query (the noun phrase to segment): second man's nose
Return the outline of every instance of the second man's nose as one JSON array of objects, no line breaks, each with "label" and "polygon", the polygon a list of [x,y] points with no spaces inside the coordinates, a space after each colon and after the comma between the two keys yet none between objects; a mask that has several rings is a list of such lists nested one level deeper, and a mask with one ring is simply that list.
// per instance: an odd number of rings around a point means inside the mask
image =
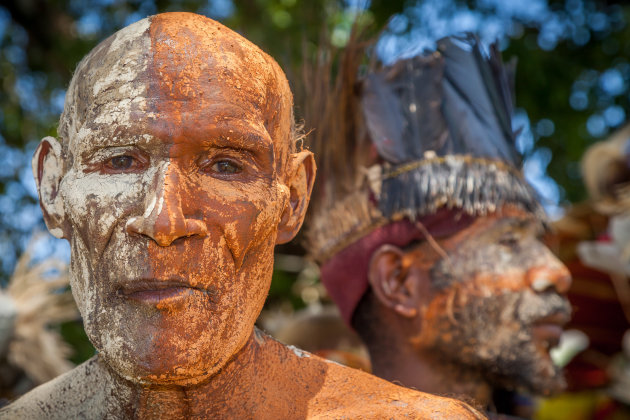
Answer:
[{"label": "second man's nose", "polygon": [[529,270],[527,274],[528,281],[532,289],[537,292],[543,292],[549,289],[554,289],[560,294],[566,294],[571,286],[572,280],[571,275],[567,267],[563,264],[554,256],[552,261],[547,264],[534,267]]}]

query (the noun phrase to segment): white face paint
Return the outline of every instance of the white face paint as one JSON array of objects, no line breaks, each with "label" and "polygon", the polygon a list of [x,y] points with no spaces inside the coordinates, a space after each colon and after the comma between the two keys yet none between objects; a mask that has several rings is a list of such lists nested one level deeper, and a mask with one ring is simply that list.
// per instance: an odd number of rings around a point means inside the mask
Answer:
[{"label": "white face paint", "polygon": [[[107,62],[102,66],[80,64],[78,71],[83,71],[83,78],[74,78],[70,86],[64,107],[71,123],[66,147],[73,156],[72,163],[61,183],[60,190],[67,216],[73,229],[71,241],[72,257],[72,289],[85,323],[88,334],[99,348],[117,348],[116,353],[121,353],[121,340],[110,337],[103,341],[94,329],[104,324],[97,319],[108,314],[101,306],[102,298],[97,297],[106,293],[104,284],[92,285],[96,266],[107,264],[103,259],[108,243],[114,238],[124,236],[120,229],[116,229],[119,220],[130,213],[129,205],[143,200],[149,187],[163,178],[168,161],[143,173],[106,175],[89,169],[93,165],[104,162],[136,144],[146,144],[153,137],[137,134],[131,138],[113,133],[115,128],[130,126],[132,108],[137,112],[146,112],[147,85],[141,76],[146,72],[150,58],[149,19],[144,19],[113,35],[108,47],[104,48],[102,43],[95,51]],[[114,273],[119,270],[131,278],[139,276],[141,269],[135,264],[125,264],[125,254],[143,252],[142,248],[123,240],[116,240],[117,248],[109,258],[107,278],[121,277],[122,273]],[[91,93],[91,98],[85,101],[78,92]],[[113,323],[120,323],[120,313],[114,315]],[[94,81],[92,86],[86,84],[90,79]]]},{"label": "white face paint", "polygon": [[66,204],[66,212],[73,227],[73,236],[71,242],[71,276],[72,290],[84,320],[86,331],[98,349],[105,351],[122,365],[121,371],[133,371],[133,366],[126,355],[125,342],[114,326],[123,326],[128,320],[124,311],[108,310],[106,300],[116,293],[116,287],[112,283],[122,279],[142,279],[147,269],[137,262],[147,258],[146,244],[131,240],[126,233],[126,227],[131,215],[136,213],[130,205],[145,201],[145,197],[155,196],[150,187],[163,181],[169,162],[161,162],[141,174],[102,175],[98,173],[84,174],[80,168],[70,168],[61,185],[61,193]]}]

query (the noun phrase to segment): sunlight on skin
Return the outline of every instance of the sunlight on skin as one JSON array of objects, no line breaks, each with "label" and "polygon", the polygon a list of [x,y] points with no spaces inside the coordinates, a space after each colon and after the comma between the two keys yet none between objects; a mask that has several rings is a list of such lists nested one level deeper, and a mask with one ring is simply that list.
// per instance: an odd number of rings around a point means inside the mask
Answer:
[{"label": "sunlight on skin", "polygon": [[34,156],[33,169],[46,224],[53,235],[68,240],[71,246],[71,285],[89,337],[99,354],[67,374],[33,390],[0,412],[2,418],[266,418],[411,417],[482,418],[462,402],[412,391],[278,343],[253,327],[267,295],[272,275],[274,245],[292,240],[302,224],[314,181],[315,165],[310,151],[294,151],[292,125],[292,97],[285,77],[276,62],[242,37],[208,18],[188,13],[166,13],[139,21],[102,42],[81,62],[70,85],[59,129],[60,139],[44,138]]}]

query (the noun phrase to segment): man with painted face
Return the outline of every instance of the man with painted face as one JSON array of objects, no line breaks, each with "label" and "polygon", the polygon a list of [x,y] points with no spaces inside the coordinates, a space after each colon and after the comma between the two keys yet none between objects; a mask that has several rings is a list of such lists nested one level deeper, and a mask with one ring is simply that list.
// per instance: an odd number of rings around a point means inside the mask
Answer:
[{"label": "man with painted face", "polygon": [[321,263],[321,279],[346,322],[354,328],[366,343],[375,375],[419,390],[464,398],[485,409],[491,405],[492,391],[497,388],[521,389],[545,395],[563,388],[563,377],[550,359],[549,348],[557,343],[571,310],[564,296],[570,284],[569,272],[539,239],[545,228],[545,215],[533,192],[522,177],[511,124],[512,104],[509,81],[496,48],[485,53],[474,36],[441,39],[435,52],[400,61],[355,81],[360,55],[348,49],[340,73],[353,88],[337,83],[336,97],[321,108],[328,118],[315,125],[314,151],[325,177],[314,194],[313,212],[308,231],[312,255]]},{"label": "man with painted face", "polygon": [[265,418],[276,419],[401,416],[473,418],[478,415],[463,403],[410,391],[363,373],[336,365],[279,343],[253,328],[271,282],[274,244],[290,241],[301,226],[316,171],[311,152],[296,150],[292,129],[292,99],[287,81],[276,62],[238,34],[207,18],[189,13],[169,13],[140,20],[103,41],[81,61],[71,81],[59,127],[59,139],[44,138],[34,156],[33,167],[45,220],[50,232],[71,242],[71,285],[89,337],[99,354],[74,370],[30,392],[0,412],[0,418]]}]

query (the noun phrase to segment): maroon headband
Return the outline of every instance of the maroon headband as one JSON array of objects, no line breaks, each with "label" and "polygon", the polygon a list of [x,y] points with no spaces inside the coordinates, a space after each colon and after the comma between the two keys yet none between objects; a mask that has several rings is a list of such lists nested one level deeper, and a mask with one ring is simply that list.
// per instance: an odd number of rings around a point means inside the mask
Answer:
[{"label": "maroon headband", "polygon": [[[338,306],[342,317],[347,324],[351,326],[351,318],[360,300],[368,288],[368,268],[373,253],[382,245],[389,244],[399,247],[403,247],[415,240],[424,240],[424,235],[414,222],[404,219],[386,225],[376,229],[367,235],[343,249],[321,266],[321,279],[331,298]],[[438,238],[449,236],[468,226],[474,221],[474,217],[468,215],[460,210],[450,210],[443,208],[433,214],[417,219],[433,237]]]}]

